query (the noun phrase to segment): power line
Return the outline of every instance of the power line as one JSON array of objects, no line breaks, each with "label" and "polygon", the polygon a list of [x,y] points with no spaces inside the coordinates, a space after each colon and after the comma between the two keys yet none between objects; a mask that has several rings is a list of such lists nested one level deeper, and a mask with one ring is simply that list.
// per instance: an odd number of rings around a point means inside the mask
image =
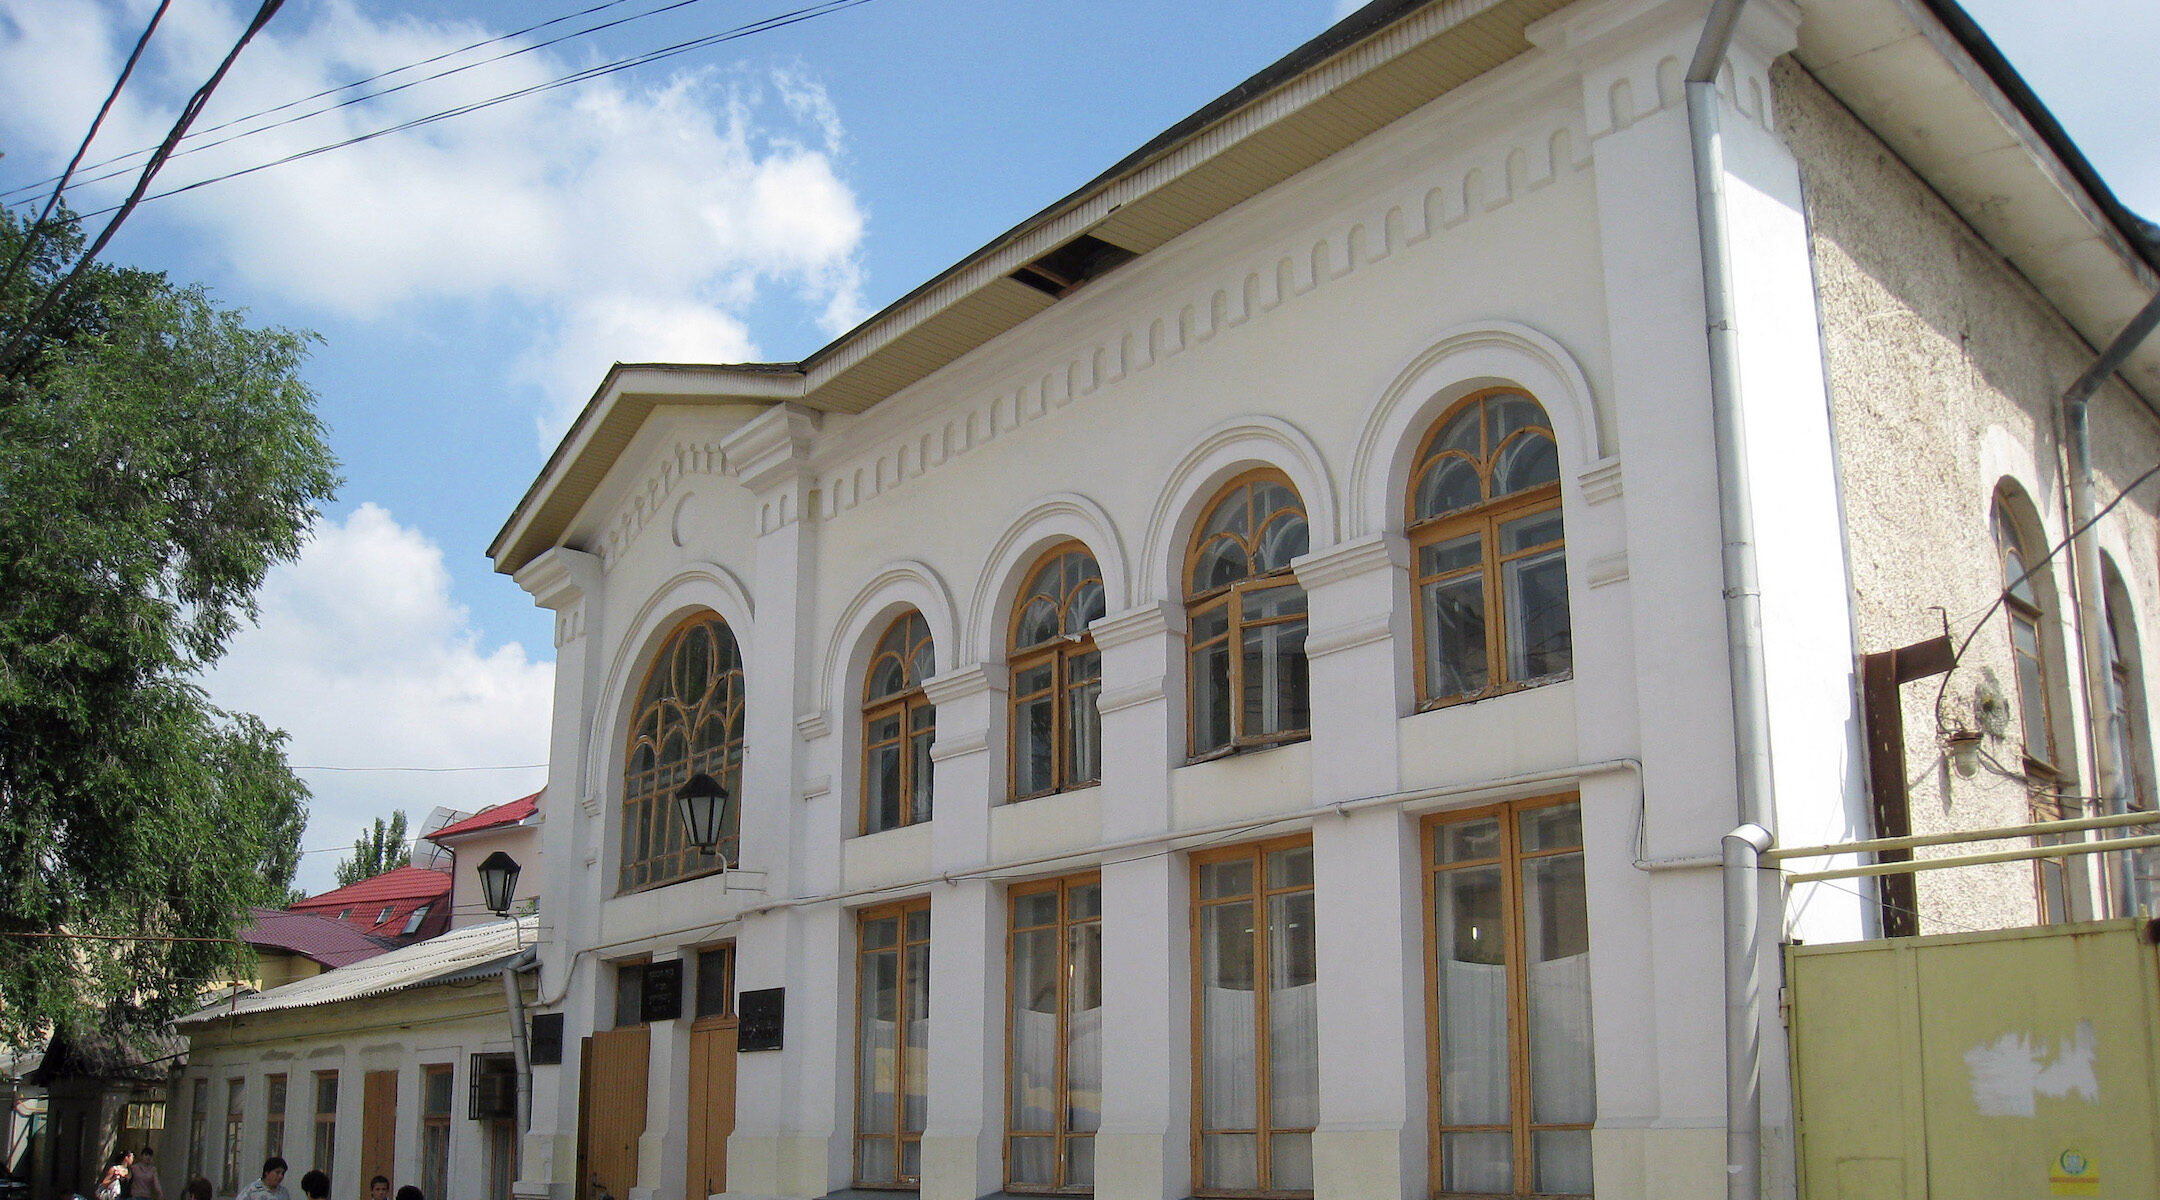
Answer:
[{"label": "power line", "polygon": [[18,357],[16,352],[24,340],[35,336],[36,329],[117,232],[121,224],[143,198],[155,176],[247,44],[262,29],[280,8],[284,0],[264,0],[257,14],[206,83],[190,98],[170,132],[144,169],[129,198],[120,205],[104,211],[113,213],[112,219],[73,267],[46,295],[0,356],[0,369],[12,373],[28,361],[28,355]]},{"label": "power line", "polygon": [[[839,12],[872,2],[868,0],[823,0],[819,3],[733,28],[582,70],[545,82],[443,110],[417,118],[149,195],[147,199],[162,199],[221,182],[492,107],[516,99],[620,72],[700,49]],[[115,210],[110,207],[86,215],[96,217]]]},{"label": "power line", "polygon": [[[660,6],[504,52],[370,92],[208,142],[177,150],[172,157],[183,157],[444,78],[615,27],[699,3],[706,0],[673,0]],[[620,4],[628,0],[608,0],[604,4],[466,46],[371,76],[367,79],[328,89],[188,134],[182,142],[193,142],[198,138],[403,72],[440,61],[461,53]],[[94,164],[91,170],[130,159],[147,151],[138,150]],[[83,180],[83,186],[125,174],[125,168]],[[18,187],[0,195],[26,190]]]},{"label": "power line", "polygon": [[349,772],[393,772],[440,773],[540,769],[549,766],[545,761],[540,763],[455,766],[333,766],[327,765],[295,766],[289,768],[296,771]]},{"label": "power line", "polygon": [[0,296],[4,296],[20,268],[31,256],[51,217],[61,200],[70,178],[84,157],[146,48],[149,41],[170,4],[170,0],[161,0],[90,126],[82,142],[62,173],[53,181],[56,185],[42,212],[25,230],[23,242],[0,279]]}]

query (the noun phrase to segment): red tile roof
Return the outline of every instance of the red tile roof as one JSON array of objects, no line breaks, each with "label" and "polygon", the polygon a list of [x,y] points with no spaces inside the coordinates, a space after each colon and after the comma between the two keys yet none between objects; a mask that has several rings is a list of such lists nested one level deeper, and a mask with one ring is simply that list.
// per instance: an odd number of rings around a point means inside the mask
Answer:
[{"label": "red tile roof", "polygon": [[537,792],[531,795],[482,810],[475,815],[442,827],[427,835],[427,840],[433,841],[479,831],[507,827],[521,823],[534,815],[543,792]]},{"label": "red tile roof", "polygon": [[373,937],[345,922],[314,913],[255,908],[251,910],[252,924],[240,934],[242,940],[253,946],[297,954],[331,968],[342,967],[383,953],[399,944],[394,939]]},{"label": "red tile roof", "polygon": [[[346,926],[404,945],[436,936],[448,928],[451,877],[447,872],[409,865],[292,904],[292,912],[310,913],[341,921]],[[410,935],[403,932],[413,913],[424,905],[428,910],[418,928]]]}]

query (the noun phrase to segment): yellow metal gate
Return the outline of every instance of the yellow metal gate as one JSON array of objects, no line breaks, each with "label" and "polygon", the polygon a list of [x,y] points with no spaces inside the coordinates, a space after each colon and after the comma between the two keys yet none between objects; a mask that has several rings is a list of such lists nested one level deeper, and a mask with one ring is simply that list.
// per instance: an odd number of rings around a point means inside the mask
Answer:
[{"label": "yellow metal gate", "polygon": [[2160,1062],[2160,964],[2146,921],[2120,921],[1830,945],[1786,947],[1801,1193],[1804,1200],[2041,1200],[2057,1196],[2160,1198],[2160,1096],[2156,1096],[2156,1065]]}]

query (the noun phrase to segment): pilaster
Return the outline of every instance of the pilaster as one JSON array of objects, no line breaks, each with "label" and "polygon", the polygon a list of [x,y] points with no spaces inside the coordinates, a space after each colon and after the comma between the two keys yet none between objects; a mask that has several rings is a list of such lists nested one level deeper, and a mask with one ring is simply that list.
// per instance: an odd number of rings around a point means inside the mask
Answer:
[{"label": "pilaster", "polygon": [[1185,760],[1183,651],[1185,616],[1182,606],[1158,601],[1100,618],[1089,626],[1102,659],[1103,682],[1098,704],[1102,726],[1103,836],[1108,842],[1161,831],[1170,826],[1169,771]]},{"label": "pilaster", "polygon": [[977,867],[988,861],[990,808],[1004,799],[1005,781],[1002,753],[1009,671],[1002,663],[966,666],[924,681],[925,696],[936,706],[936,733],[931,753],[934,769],[932,864],[941,871]]},{"label": "pilaster", "polygon": [[1152,1200],[1190,1195],[1192,1174],[1190,1157],[1192,1065],[1191,981],[1187,860],[1182,855],[1156,854],[1103,864],[1103,1028],[1102,1063],[1102,1120],[1096,1140],[1096,1197],[1100,1200]]},{"label": "pilaster", "polygon": [[1400,534],[1380,533],[1348,541],[1295,560],[1293,566],[1308,599],[1307,653],[1310,675],[1314,803],[1323,803],[1387,794],[1400,789],[1399,720],[1410,710],[1408,548]]},{"label": "pilaster", "polygon": [[[947,886],[935,886],[932,895],[930,1059],[928,1073],[928,1122],[922,1138],[921,1200],[971,1200],[1000,1190],[1002,1181],[1004,945],[998,888],[989,880],[972,877]],[[981,986],[950,988],[938,995],[937,979],[981,981]]]}]

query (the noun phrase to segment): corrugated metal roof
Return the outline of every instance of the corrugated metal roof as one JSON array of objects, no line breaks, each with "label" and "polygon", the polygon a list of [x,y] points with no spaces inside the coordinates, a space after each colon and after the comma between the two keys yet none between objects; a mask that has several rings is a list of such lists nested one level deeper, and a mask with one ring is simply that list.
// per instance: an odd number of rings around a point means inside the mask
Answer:
[{"label": "corrugated metal roof", "polygon": [[483,978],[499,973],[504,963],[537,939],[537,918],[531,916],[458,929],[431,940],[238,999],[217,1003],[175,1022],[181,1028],[222,1018],[329,1005],[457,980]]},{"label": "corrugated metal roof", "polygon": [[432,841],[478,831],[506,827],[520,823],[536,813],[542,792],[536,792],[522,798],[484,809],[470,817],[444,826],[424,836]]}]

